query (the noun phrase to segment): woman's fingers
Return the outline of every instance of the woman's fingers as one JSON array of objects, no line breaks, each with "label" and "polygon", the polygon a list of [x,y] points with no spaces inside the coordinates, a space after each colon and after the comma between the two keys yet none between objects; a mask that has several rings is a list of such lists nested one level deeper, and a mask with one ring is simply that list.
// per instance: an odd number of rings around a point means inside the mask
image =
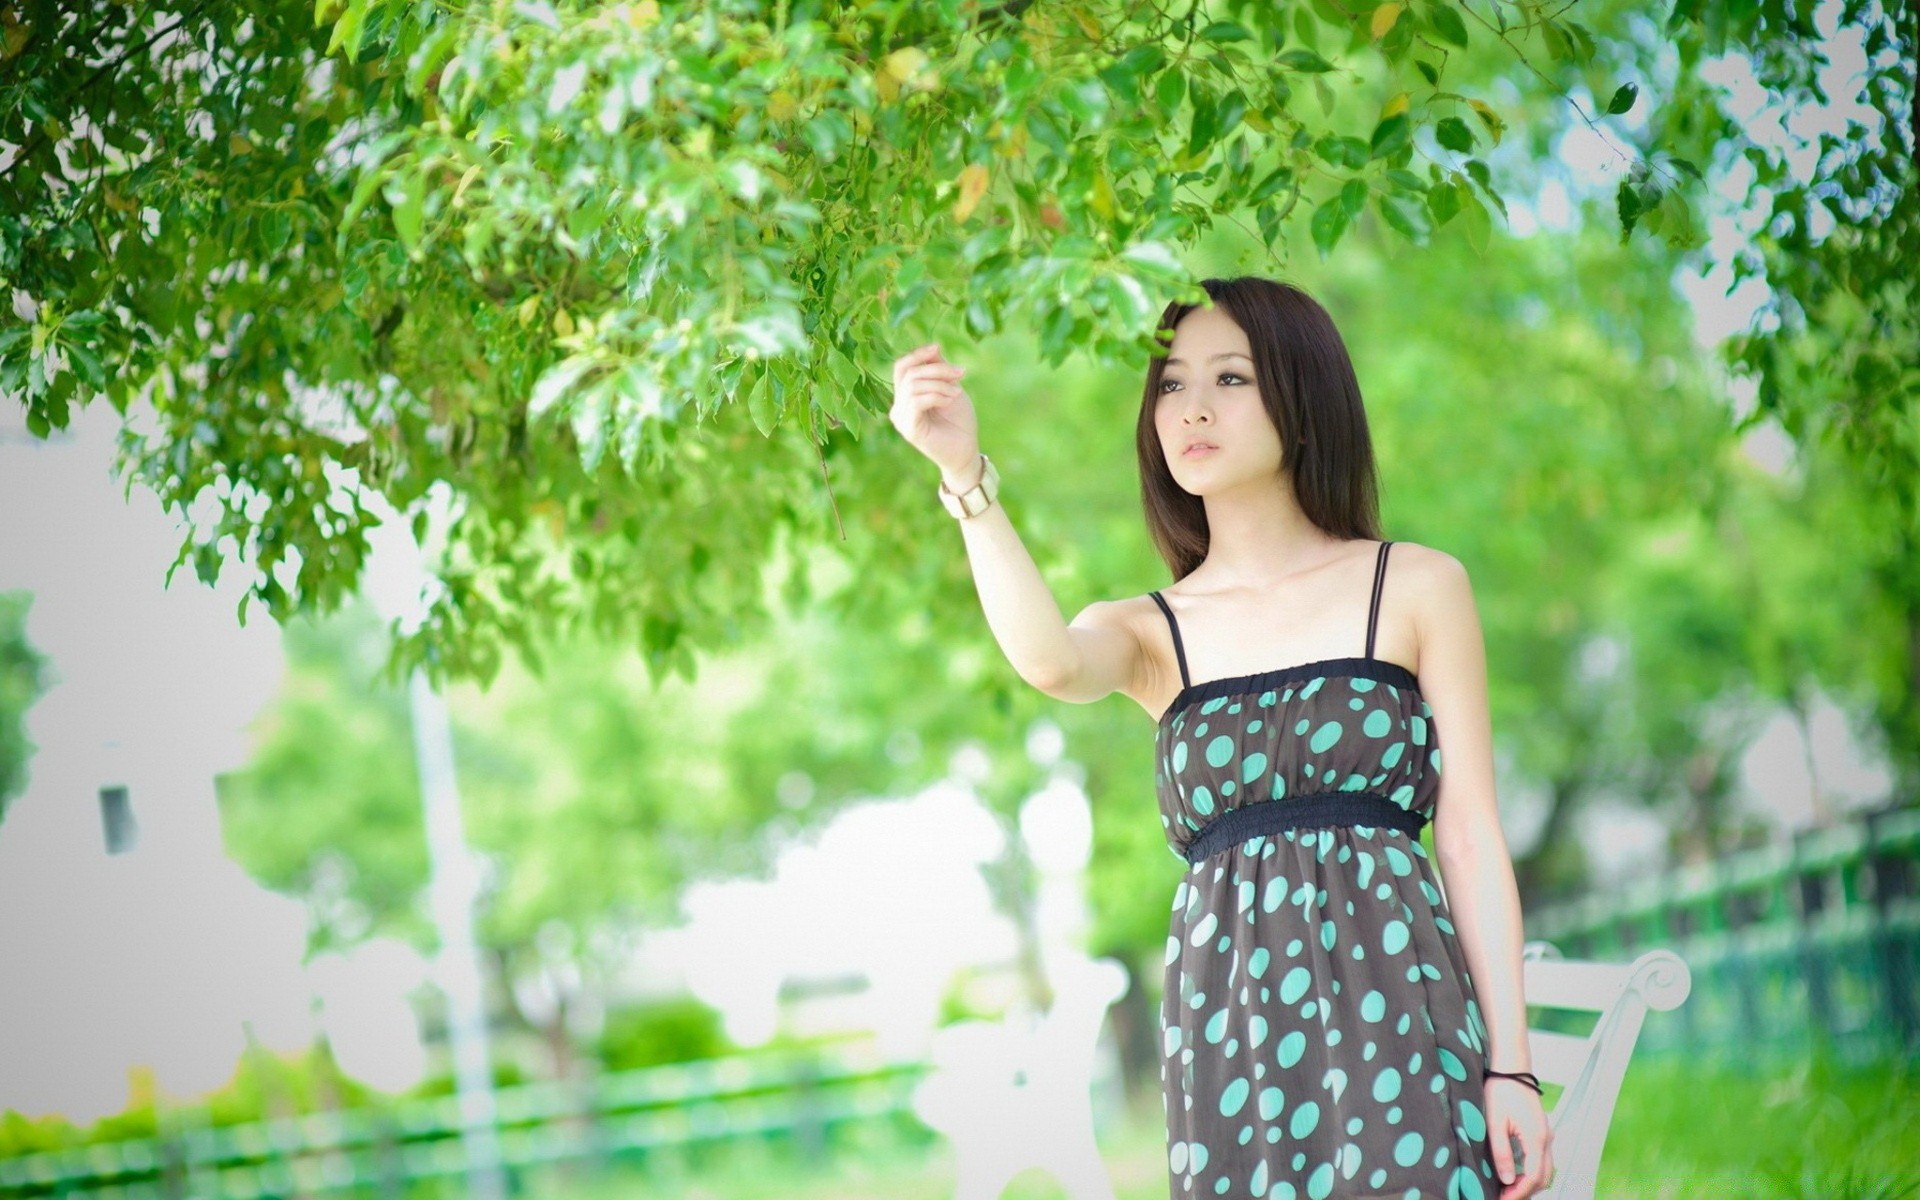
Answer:
[{"label": "woman's fingers", "polygon": [[1515,1172],[1510,1156],[1507,1165],[1501,1165],[1496,1154],[1496,1169],[1503,1176],[1511,1174],[1515,1177],[1500,1191],[1500,1200],[1524,1200],[1542,1190],[1551,1183],[1553,1170],[1550,1147],[1551,1133],[1549,1129],[1536,1137],[1516,1132],[1512,1136],[1523,1143],[1519,1156],[1522,1169]]},{"label": "woman's fingers", "polygon": [[908,367],[902,375],[903,380],[948,378],[957,379],[965,373],[966,367],[961,365],[944,363],[924,363]]},{"label": "woman's fingers", "polygon": [[936,362],[941,355],[937,343],[929,343],[899,357],[894,364],[894,378],[897,386],[902,380],[905,371],[918,364]]}]

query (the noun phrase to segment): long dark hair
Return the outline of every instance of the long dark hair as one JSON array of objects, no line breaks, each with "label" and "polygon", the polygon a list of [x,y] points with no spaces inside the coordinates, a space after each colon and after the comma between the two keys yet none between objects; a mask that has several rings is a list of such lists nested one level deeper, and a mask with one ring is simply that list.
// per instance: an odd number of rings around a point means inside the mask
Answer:
[{"label": "long dark hair", "polygon": [[[1296,497],[1308,519],[1334,537],[1380,540],[1376,465],[1358,381],[1344,343],[1329,314],[1316,300],[1294,285],[1260,276],[1200,281],[1211,300],[1248,335],[1260,397],[1283,445],[1283,466],[1293,474]],[[1167,356],[1163,350],[1152,355],[1135,433],[1144,509],[1152,541],[1177,582],[1204,561],[1210,538],[1203,500],[1185,491],[1172,477],[1156,433],[1154,414]],[[1175,302],[1165,309],[1156,328],[1164,344],[1179,321],[1200,305]]]}]

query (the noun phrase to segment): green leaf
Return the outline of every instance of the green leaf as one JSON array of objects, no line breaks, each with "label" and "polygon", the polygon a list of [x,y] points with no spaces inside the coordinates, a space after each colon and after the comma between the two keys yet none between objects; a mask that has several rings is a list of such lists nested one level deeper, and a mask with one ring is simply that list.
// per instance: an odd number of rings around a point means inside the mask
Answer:
[{"label": "green leaf", "polygon": [[597,469],[604,454],[609,426],[609,407],[612,378],[608,377],[585,389],[572,407],[570,416],[572,429],[578,446],[582,464],[589,473]]},{"label": "green leaf", "polygon": [[411,253],[417,246],[422,238],[424,223],[425,181],[422,173],[416,170],[406,174],[400,181],[400,198],[393,211],[395,230],[403,246]]},{"label": "green leaf", "polygon": [[1167,279],[1184,279],[1188,272],[1172,248],[1163,243],[1149,241],[1130,245],[1120,254],[1122,259],[1158,273]]},{"label": "green leaf", "polygon": [[529,420],[538,420],[564,400],[575,383],[591,365],[589,360],[578,356],[564,360],[543,374],[534,386],[528,405]]},{"label": "green leaf", "polygon": [[1349,214],[1341,198],[1336,196],[1323,202],[1316,207],[1310,223],[1311,237],[1323,260],[1329,256],[1345,230],[1349,220]]},{"label": "green leaf", "polygon": [[1377,123],[1371,136],[1369,151],[1370,159],[1388,158],[1411,143],[1411,121],[1407,113],[1397,113]]},{"label": "green leaf", "polygon": [[1469,190],[1461,204],[1463,227],[1470,245],[1478,254],[1484,256],[1489,244],[1491,233],[1491,220],[1489,212]]},{"label": "green leaf", "polygon": [[329,56],[337,50],[344,49],[346,58],[350,61],[357,59],[365,20],[368,0],[348,0],[346,9],[336,21],[325,51]]},{"label": "green leaf", "polygon": [[1199,39],[1219,43],[1246,40],[1252,40],[1254,35],[1242,25],[1231,21],[1218,21],[1209,25],[1199,33]]},{"label": "green leaf", "polygon": [[1041,354],[1047,361],[1058,361],[1064,356],[1073,325],[1073,313],[1067,304],[1058,304],[1050,309],[1042,322],[1039,343]]},{"label": "green leaf", "polygon": [[772,369],[765,363],[756,363],[749,366],[745,391],[734,403],[744,403],[753,422],[763,436],[771,436],[779,420],[779,407],[773,401],[770,379]]},{"label": "green leaf", "polygon": [[100,358],[88,347],[73,342],[63,342],[62,346],[74,373],[90,388],[97,392],[105,388],[107,380],[106,373]]},{"label": "green leaf", "polygon": [[1631,109],[1637,96],[1637,85],[1630,82],[1620,86],[1616,91],[1609,102],[1606,110],[1609,115],[1616,115],[1624,113]]},{"label": "green leaf", "polygon": [[1237,89],[1228,92],[1220,98],[1214,138],[1217,141],[1225,138],[1237,128],[1250,107],[1246,96]]},{"label": "green leaf", "polygon": [[1470,153],[1474,144],[1474,136],[1470,127],[1460,118],[1451,116],[1442,119],[1435,127],[1435,137],[1442,147],[1460,153]]},{"label": "green leaf", "polygon": [[375,163],[365,167],[340,217],[340,227],[343,245],[345,230],[369,202],[374,192],[380,185],[390,168],[390,163]]},{"label": "green leaf", "polygon": [[1550,19],[1540,25],[1541,33],[1550,55],[1555,60],[1571,60],[1574,56],[1574,49],[1566,34]]},{"label": "green leaf", "polygon": [[1316,155],[1332,166],[1356,169],[1363,167],[1369,160],[1369,150],[1366,143],[1355,137],[1329,134],[1320,138],[1314,145]]},{"label": "green leaf", "polygon": [[1278,65],[1289,70],[1310,73],[1328,72],[1335,69],[1332,63],[1313,50],[1302,48],[1296,48],[1283,52],[1277,59]]},{"label": "green leaf", "polygon": [[1291,166],[1283,164],[1275,169],[1251,189],[1245,202],[1250,205],[1257,205],[1267,200],[1288,184],[1292,180],[1294,172]]},{"label": "green leaf", "polygon": [[1155,85],[1155,97],[1161,109],[1170,112],[1177,108],[1186,93],[1186,76],[1177,64],[1161,75]]},{"label": "green leaf", "polygon": [[423,96],[427,79],[452,55],[461,27],[458,21],[443,18],[439,26],[430,33],[412,57],[406,75],[406,86],[408,93],[417,97]]},{"label": "green leaf", "polygon": [[1348,181],[1342,188],[1340,199],[1349,218],[1358,216],[1364,207],[1369,190],[1366,180],[1356,178]]},{"label": "green leaf", "polygon": [[1467,172],[1481,188],[1486,198],[1499,208],[1503,218],[1508,216],[1504,201],[1493,188],[1490,171],[1486,164],[1478,159],[1471,159],[1466,164]]},{"label": "green leaf", "polygon": [[1631,233],[1641,212],[1638,189],[1630,178],[1622,179],[1616,191],[1616,202],[1617,212],[1622,228],[1622,238],[1623,242]]},{"label": "green leaf", "polygon": [[261,234],[263,248],[271,255],[277,255],[284,249],[291,236],[292,221],[284,209],[269,209],[261,218]]},{"label": "green leaf", "polygon": [[1597,48],[1590,31],[1581,23],[1569,20],[1565,24],[1574,60],[1581,65],[1589,64],[1595,56]]},{"label": "green leaf", "polygon": [[798,352],[806,350],[806,337],[802,327],[800,311],[789,304],[776,303],[738,322],[735,328],[741,340],[754,347],[763,358],[772,357],[788,352]]},{"label": "green leaf", "polygon": [[1428,21],[1441,38],[1457,46],[1464,48],[1469,45],[1467,30],[1463,20],[1458,11],[1449,3],[1437,3],[1430,6],[1427,10]]},{"label": "green leaf", "polygon": [[1375,207],[1385,223],[1417,245],[1425,245],[1430,237],[1431,225],[1427,212],[1421,202],[1411,197],[1377,192],[1374,196]]}]

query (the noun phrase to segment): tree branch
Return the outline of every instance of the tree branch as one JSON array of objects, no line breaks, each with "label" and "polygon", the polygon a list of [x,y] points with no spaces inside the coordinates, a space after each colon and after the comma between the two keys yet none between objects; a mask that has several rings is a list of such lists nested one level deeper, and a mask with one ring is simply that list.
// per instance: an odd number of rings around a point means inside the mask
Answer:
[{"label": "tree branch", "polygon": [[[77,98],[137,54],[143,54],[162,37],[178,28],[205,7],[207,0],[200,1],[180,14],[172,23],[157,30],[137,46],[129,48],[97,69],[69,94],[70,98]],[[44,121],[32,136],[23,146],[18,155],[0,170],[0,180],[4,180],[48,140]]]}]

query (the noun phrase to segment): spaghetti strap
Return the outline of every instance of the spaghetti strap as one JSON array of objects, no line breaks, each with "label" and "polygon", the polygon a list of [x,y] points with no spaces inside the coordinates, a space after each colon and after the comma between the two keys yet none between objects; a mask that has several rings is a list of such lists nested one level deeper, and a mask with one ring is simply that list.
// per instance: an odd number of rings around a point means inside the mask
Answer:
[{"label": "spaghetti strap", "polygon": [[1171,630],[1181,675],[1183,689],[1191,686],[1191,682],[1179,627],[1172,610],[1157,590],[1150,593],[1153,598],[1165,614]]},{"label": "spaghetti strap", "polygon": [[1380,603],[1384,582],[1384,576],[1388,550],[1392,542],[1383,540],[1379,548],[1368,622],[1365,657],[1370,660],[1374,658],[1375,635]]}]

